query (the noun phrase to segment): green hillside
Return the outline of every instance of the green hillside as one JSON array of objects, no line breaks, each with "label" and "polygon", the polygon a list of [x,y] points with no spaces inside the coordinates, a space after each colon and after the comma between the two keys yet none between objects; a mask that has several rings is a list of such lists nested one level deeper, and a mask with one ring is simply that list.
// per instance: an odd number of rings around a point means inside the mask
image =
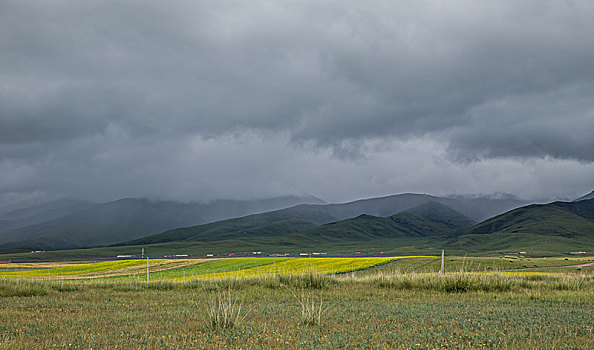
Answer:
[{"label": "green hillside", "polygon": [[[351,219],[365,214],[376,217],[385,217],[399,213],[409,212],[400,218],[403,222],[397,227],[382,227],[387,231],[386,235],[390,236],[392,231],[405,232],[412,236],[441,235],[448,234],[470,226],[476,222],[472,217],[482,217],[491,213],[501,213],[503,208],[517,206],[519,202],[515,200],[508,200],[481,198],[468,199],[458,198],[443,198],[418,194],[401,194],[392,196],[362,200],[340,204],[319,205],[305,204],[284,209],[206,224],[174,229],[129,241],[118,245],[141,245],[174,242],[218,242],[226,247],[229,240],[239,240],[251,246],[255,242],[268,245],[279,243],[278,239],[271,239],[278,236],[301,231],[322,225]],[[295,235],[295,240],[289,241],[283,239],[283,244],[293,246],[311,242],[308,238],[302,241]],[[354,230],[362,234],[361,239],[367,235],[365,225]],[[373,225],[386,225],[386,223],[375,223],[367,228],[374,230]],[[427,227],[426,219],[433,222]],[[410,217],[411,213],[418,217]],[[350,229],[343,232],[348,234]],[[352,244],[359,245],[358,241]]]},{"label": "green hillside", "polygon": [[333,217],[320,207],[316,210],[309,206],[299,206],[294,208],[219,222],[210,224],[172,230],[126,243],[126,245],[133,245],[188,241],[201,241],[205,242],[238,239],[249,241],[266,242],[272,239],[280,244],[295,245],[311,244],[312,242],[327,243],[332,240],[356,242],[379,238],[446,236],[472,225],[472,220],[439,203],[428,203],[386,218],[363,214],[355,218],[324,224],[325,222],[332,221]]},{"label": "green hillside", "polygon": [[542,205],[532,205],[516,209],[483,222],[467,230],[448,244],[453,246],[474,251],[489,251],[516,250],[529,251],[534,249],[545,252],[590,251],[594,248],[594,200],[582,200],[578,202],[558,202]]},{"label": "green hillside", "polygon": [[525,233],[556,236],[568,237],[591,236],[594,231],[594,200],[586,200],[577,202],[558,202],[542,205],[532,205],[516,209],[483,222],[473,227],[464,233],[468,234],[518,233]]},{"label": "green hillside", "polygon": [[[478,221],[520,206],[522,202],[512,197],[504,198],[479,197],[473,198],[453,198],[407,193],[383,197],[366,199],[337,204],[325,204],[315,197],[296,197],[292,196],[250,201],[220,200],[209,203],[185,203],[129,198],[100,204],[58,201],[28,208],[14,210],[0,215],[0,249],[5,251],[58,250],[121,244],[149,244],[186,241],[241,240],[248,244],[252,237],[271,237],[300,231],[324,224],[354,218],[364,214],[383,217],[428,206],[424,214],[443,215],[442,211],[431,207],[438,203]],[[310,203],[293,206],[298,203]]]},{"label": "green hillside", "polygon": [[307,241],[322,244],[330,242],[335,243],[351,242],[364,243],[377,239],[401,241],[406,240],[413,241],[417,238],[424,238],[420,241],[426,242],[427,238],[438,239],[446,237],[471,226],[474,221],[439,203],[429,203],[414,208],[408,211],[396,214],[387,218],[364,215],[311,229],[293,234],[286,235],[281,238],[283,242],[292,242]]},{"label": "green hillside", "polygon": [[261,214],[257,214],[239,218],[220,221],[214,223],[171,230],[124,243],[123,245],[136,245],[188,241],[207,241],[242,238],[250,238],[258,236],[272,237],[284,234],[305,230],[328,222],[337,221],[334,217],[325,211],[323,207],[319,208],[314,206],[301,205],[295,207]]}]

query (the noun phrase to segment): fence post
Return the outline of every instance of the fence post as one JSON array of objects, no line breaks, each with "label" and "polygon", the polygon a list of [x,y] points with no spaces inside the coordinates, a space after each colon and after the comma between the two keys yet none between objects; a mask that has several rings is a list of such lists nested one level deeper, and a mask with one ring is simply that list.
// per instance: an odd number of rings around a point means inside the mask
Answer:
[{"label": "fence post", "polygon": [[442,250],[441,259],[441,268],[439,273],[440,275],[444,275],[445,271],[444,266],[444,250]]},{"label": "fence post", "polygon": [[147,263],[146,267],[147,279],[147,284],[149,281],[149,258],[147,255],[146,259],[146,263]]}]

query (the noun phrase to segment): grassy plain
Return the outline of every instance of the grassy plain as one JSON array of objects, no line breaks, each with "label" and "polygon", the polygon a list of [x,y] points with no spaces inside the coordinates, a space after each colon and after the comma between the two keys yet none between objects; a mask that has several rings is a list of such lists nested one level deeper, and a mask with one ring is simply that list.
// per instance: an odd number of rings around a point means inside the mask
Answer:
[{"label": "grassy plain", "polygon": [[[594,276],[586,272],[565,274],[558,270],[568,267],[545,269],[549,273],[517,270],[512,275],[494,269],[512,264],[508,260],[495,258],[457,258],[446,260],[447,274],[441,277],[435,273],[440,261],[434,257],[396,260],[359,271],[337,274],[325,274],[304,267],[301,274],[260,275],[209,278],[178,281],[168,278],[149,283],[134,279],[115,280],[108,278],[68,280],[33,280],[19,277],[0,278],[0,348],[13,349],[49,348],[96,349],[320,349],[325,348],[348,349],[507,349],[594,349]],[[238,322],[229,328],[209,326],[211,305],[223,296],[229,296],[240,310]],[[242,265],[239,270],[262,269],[294,260],[301,264],[310,259],[280,259],[253,266],[255,262],[227,259],[228,264]],[[198,269],[203,272],[206,264],[224,274],[224,264],[220,259],[174,268],[169,271]],[[573,261],[560,258],[532,262],[540,267],[589,263],[588,257]],[[303,315],[305,300],[322,314],[318,322],[307,322]]]}]

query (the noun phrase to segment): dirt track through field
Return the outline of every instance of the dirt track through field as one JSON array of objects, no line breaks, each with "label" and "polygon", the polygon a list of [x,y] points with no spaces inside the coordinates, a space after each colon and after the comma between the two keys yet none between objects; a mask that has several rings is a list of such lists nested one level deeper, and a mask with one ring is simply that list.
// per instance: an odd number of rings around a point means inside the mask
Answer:
[{"label": "dirt track through field", "polygon": [[[42,280],[46,279],[55,280],[82,279],[91,279],[126,276],[141,274],[146,272],[146,264],[141,264],[139,265],[129,266],[110,270],[75,274],[71,274],[44,276],[18,277],[18,275],[14,277],[22,278]],[[178,259],[174,260],[166,260],[149,262],[149,272],[160,272],[184,267],[198,264],[213,260],[214,259]],[[50,267],[57,267],[61,265],[55,264]],[[69,264],[68,266],[76,266],[76,264]],[[51,266],[45,266],[46,269]]]},{"label": "dirt track through field", "polygon": [[[139,265],[98,273],[83,274],[68,276],[64,276],[64,279],[89,279],[98,278],[115,277],[133,275],[144,273],[146,272],[146,265]],[[149,272],[160,272],[202,263],[208,261],[208,259],[181,259],[173,261],[169,260],[150,263],[149,261]],[[52,279],[57,278],[52,276]]]},{"label": "dirt track through field", "polygon": [[583,267],[590,266],[594,265],[594,261],[589,263],[578,264],[572,265],[552,266],[529,267],[510,269],[504,270],[502,271],[510,272],[523,270],[542,269],[551,269],[562,268],[579,267]]}]

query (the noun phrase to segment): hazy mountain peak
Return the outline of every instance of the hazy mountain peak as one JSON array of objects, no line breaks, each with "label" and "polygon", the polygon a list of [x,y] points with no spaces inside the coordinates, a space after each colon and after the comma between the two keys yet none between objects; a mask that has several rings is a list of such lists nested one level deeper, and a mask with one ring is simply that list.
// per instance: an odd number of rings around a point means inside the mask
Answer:
[{"label": "hazy mountain peak", "polygon": [[455,227],[469,227],[476,223],[476,221],[446,205],[435,201],[432,201],[406,210],[405,212],[430,220],[434,222],[438,222]]},{"label": "hazy mountain peak", "polygon": [[524,201],[517,196],[513,194],[502,192],[494,192],[492,193],[466,194],[456,195],[449,195],[444,198],[461,199],[484,199],[499,200],[520,201]]},{"label": "hazy mountain peak", "polygon": [[590,193],[576,199],[573,201],[578,201],[585,200],[594,199],[594,191],[590,192]]},{"label": "hazy mountain peak", "polygon": [[27,219],[32,222],[37,222],[38,220],[31,218],[42,214],[45,220],[82,209],[93,204],[92,202],[81,200],[66,198],[59,198],[61,199],[54,200],[40,204],[13,210],[3,214],[1,218],[8,220],[22,220]]}]

